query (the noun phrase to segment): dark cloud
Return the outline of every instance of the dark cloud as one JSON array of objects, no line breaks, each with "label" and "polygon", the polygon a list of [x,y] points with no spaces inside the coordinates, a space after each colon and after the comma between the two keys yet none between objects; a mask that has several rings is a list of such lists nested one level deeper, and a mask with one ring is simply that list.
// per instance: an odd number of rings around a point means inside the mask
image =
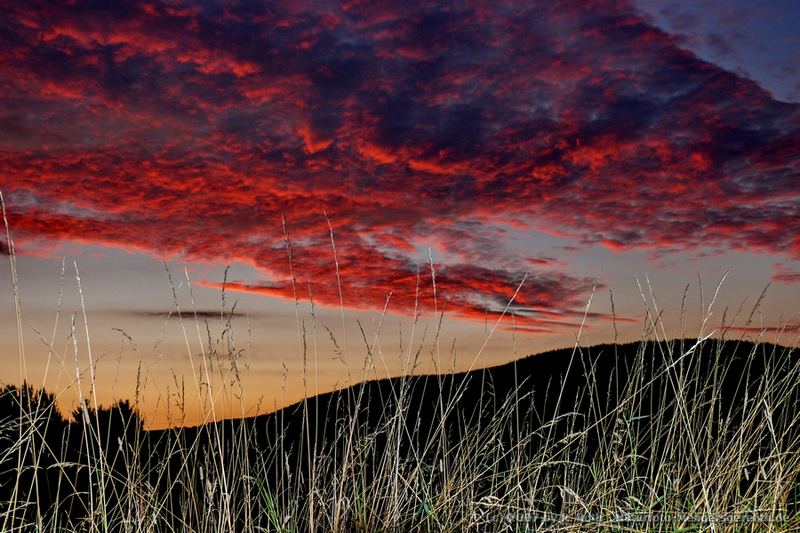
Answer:
[{"label": "dark cloud", "polygon": [[710,33],[707,37],[708,46],[712,49],[714,54],[720,57],[731,58],[735,58],[736,54],[732,46],[727,41],[724,36],[717,33]]},{"label": "dark cloud", "polygon": [[390,292],[397,309],[413,310],[418,267],[426,286],[425,248],[434,247],[440,260],[442,302],[456,315],[476,319],[501,312],[526,270],[535,269],[516,301],[522,326],[534,331],[573,322],[591,288],[591,281],[569,273],[560,262],[517,258],[506,231],[534,228],[573,238],[576,246],[602,244],[614,250],[641,247],[655,251],[736,249],[781,254],[788,262],[800,257],[800,106],[778,102],[752,82],[696,58],[621,1],[481,3],[349,2],[344,4],[131,2],[62,4],[34,2],[9,7],[0,17],[2,47],[0,51],[0,185],[7,196],[11,221],[19,238],[77,239],[201,259],[244,261],[263,271],[265,282],[237,288],[291,298],[280,216],[287,219],[299,287],[311,286],[318,303],[339,304],[324,208],[333,223],[347,305],[362,308],[380,308]]},{"label": "dark cloud", "polygon": [[202,320],[221,320],[225,321],[232,319],[254,317],[255,315],[237,311],[225,310],[208,310],[204,309],[196,310],[188,310],[184,309],[180,314],[175,310],[121,310],[116,312],[129,316],[144,318],[193,320],[195,318]]}]

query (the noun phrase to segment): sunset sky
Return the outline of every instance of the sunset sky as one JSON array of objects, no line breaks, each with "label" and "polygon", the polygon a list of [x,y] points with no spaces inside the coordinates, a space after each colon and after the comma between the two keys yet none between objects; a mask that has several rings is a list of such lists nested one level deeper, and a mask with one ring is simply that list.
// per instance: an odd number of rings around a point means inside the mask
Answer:
[{"label": "sunset sky", "polygon": [[[135,395],[138,386],[152,426],[163,425],[183,380],[188,391],[223,326],[221,286],[229,265],[223,308],[232,312],[232,339],[243,381],[247,415],[296,400],[307,390],[326,390],[361,378],[368,344],[374,368],[365,377],[396,374],[421,345],[419,372],[487,366],[556,347],[602,342],[639,340],[646,325],[643,296],[663,314],[665,336],[698,335],[702,313],[724,273],[729,272],[704,332],[727,325],[729,332],[797,344],[800,322],[800,16],[796,2],[707,1],[689,4],[654,0],[535,2],[187,2],[4,2],[0,16],[0,186],[17,255],[24,357],[20,358],[9,264],[5,259],[0,304],[1,382],[44,381],[69,404],[88,391],[90,353],[95,362],[98,402]],[[75,265],[80,273],[89,337],[81,307]],[[313,385],[303,385],[303,345]],[[64,267],[62,312],[57,316],[63,262]],[[178,321],[170,278],[185,321]],[[240,407],[219,406],[227,415],[241,414]],[[769,283],[766,295],[747,323],[760,294]],[[440,335],[435,310],[444,311]]]}]

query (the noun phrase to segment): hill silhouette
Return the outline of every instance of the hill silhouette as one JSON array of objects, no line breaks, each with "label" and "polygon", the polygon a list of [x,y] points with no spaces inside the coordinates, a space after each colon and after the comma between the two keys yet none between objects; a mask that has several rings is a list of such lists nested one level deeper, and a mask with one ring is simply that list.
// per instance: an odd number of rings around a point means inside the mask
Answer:
[{"label": "hill silhouette", "polygon": [[[316,396],[269,414],[194,427],[145,431],[137,413],[127,401],[99,411],[79,408],[67,422],[54,409],[52,395],[26,387],[6,387],[0,403],[3,454],[0,463],[0,500],[18,503],[7,524],[56,523],[79,529],[97,521],[98,509],[113,510],[107,529],[123,530],[145,509],[155,509],[160,528],[196,529],[209,513],[228,514],[221,528],[274,527],[285,521],[284,511],[296,520],[316,511],[335,518],[328,524],[340,529],[372,528],[443,527],[433,510],[445,508],[463,524],[475,524],[476,509],[516,489],[509,481],[536,488],[535,512],[557,514],[575,512],[577,502],[570,486],[585,487],[603,478],[642,480],[668,478],[674,492],[689,501],[708,499],[708,480],[699,483],[688,457],[699,457],[710,465],[729,461],[732,447],[740,446],[734,471],[719,470],[720,494],[754,495],[766,460],[780,450],[795,450],[783,460],[796,465],[800,430],[794,422],[800,393],[797,351],[779,345],[680,339],[668,342],[647,342],[550,351],[495,367],[454,374],[399,377],[367,382]],[[415,502],[408,523],[391,525],[385,515],[402,501]],[[793,471],[784,499],[789,513],[796,513],[798,471]],[[640,488],[616,482],[608,490],[608,498],[628,498]],[[666,497],[650,513],[668,504]],[[308,521],[294,529],[310,528]]]}]

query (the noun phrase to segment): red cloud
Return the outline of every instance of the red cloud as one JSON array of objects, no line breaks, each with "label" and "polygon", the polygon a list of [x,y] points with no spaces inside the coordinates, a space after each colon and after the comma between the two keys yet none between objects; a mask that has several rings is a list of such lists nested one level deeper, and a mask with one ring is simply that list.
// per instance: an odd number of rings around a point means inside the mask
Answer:
[{"label": "red cloud", "polygon": [[741,327],[733,326],[724,328],[727,332],[729,330],[743,333],[758,334],[795,334],[800,333],[800,324],[794,324],[788,323],[784,325],[774,326],[765,326],[759,327],[755,326]]},{"label": "red cloud", "polygon": [[776,263],[774,266],[774,273],[771,280],[781,283],[789,284],[800,283],[800,270],[794,270],[781,263]]},{"label": "red cloud", "polygon": [[511,2],[502,9],[472,4],[352,3],[342,6],[298,8],[276,3],[193,4],[120,2],[103,10],[69,4],[20,3],[4,11],[0,68],[0,187],[6,195],[11,223],[20,237],[82,240],[205,259],[246,261],[262,271],[267,282],[237,287],[288,298],[288,268],[280,217],[288,220],[299,280],[313,284],[320,303],[338,304],[328,230],[321,213],[326,209],[334,225],[344,286],[350,305],[380,308],[389,292],[397,309],[411,310],[421,251],[431,245],[441,254],[441,301],[458,316],[477,319],[503,310],[526,269],[537,269],[514,303],[521,326],[534,330],[574,323],[592,284],[553,261],[520,259],[506,232],[530,229],[572,238],[577,246],[600,242],[613,249],[741,249],[779,254],[788,262],[800,258],[800,175],[800,106],[778,102],[753,83],[696,58],[622,2]]}]

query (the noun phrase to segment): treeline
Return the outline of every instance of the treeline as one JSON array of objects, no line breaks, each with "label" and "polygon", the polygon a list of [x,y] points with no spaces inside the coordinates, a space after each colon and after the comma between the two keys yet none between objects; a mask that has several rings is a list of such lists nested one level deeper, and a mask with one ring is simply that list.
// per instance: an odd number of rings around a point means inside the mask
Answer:
[{"label": "treeline", "polygon": [[113,406],[96,410],[85,404],[74,411],[69,419],[64,418],[58,408],[53,394],[24,383],[20,386],[6,385],[0,392],[0,503],[3,515],[3,531],[24,525],[31,526],[57,523],[78,529],[112,509],[125,507],[120,504],[130,497],[130,483],[147,459],[148,450],[143,440],[145,434],[142,418],[127,400],[117,402]]}]

